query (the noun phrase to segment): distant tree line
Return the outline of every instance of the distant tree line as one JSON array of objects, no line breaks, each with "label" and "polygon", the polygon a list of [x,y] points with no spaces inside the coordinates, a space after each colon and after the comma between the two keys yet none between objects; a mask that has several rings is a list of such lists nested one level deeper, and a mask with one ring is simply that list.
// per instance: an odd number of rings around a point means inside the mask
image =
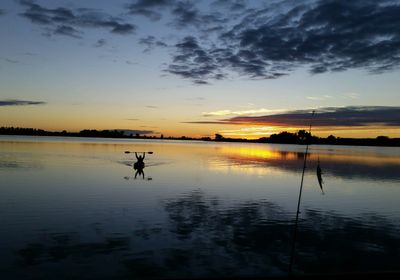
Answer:
[{"label": "distant tree line", "polygon": [[93,130],[86,129],[79,132],[68,132],[64,130],[60,132],[45,131],[41,129],[12,127],[0,127],[0,135],[20,135],[43,136],[61,136],[84,137],[113,138],[129,138],[152,139],[177,140],[192,140],[226,142],[244,142],[267,143],[294,144],[319,144],[334,145],[379,146],[400,146],[400,138],[390,138],[386,136],[379,136],[375,138],[342,138],[331,135],[325,138],[315,136],[304,130],[300,130],[293,133],[284,131],[277,134],[273,134],[268,137],[264,137],[257,139],[227,138],[220,134],[215,134],[214,138],[208,137],[196,138],[184,136],[178,137],[165,137],[161,133],[160,137],[154,136],[135,134],[126,135],[122,130]]},{"label": "distant tree line", "polygon": [[68,132],[64,130],[60,132],[46,131],[41,129],[12,127],[0,127],[0,135],[20,135],[43,136],[64,136],[87,137],[111,138],[130,138],[141,137],[138,134],[134,135],[130,134],[125,136],[124,131],[118,130],[92,130],[86,129],[79,132]]},{"label": "distant tree line", "polygon": [[336,137],[332,135],[325,138],[312,135],[308,132],[304,130],[299,130],[298,132],[292,133],[285,131],[281,132],[277,134],[273,134],[268,137],[264,137],[257,139],[248,140],[246,139],[226,138],[219,134],[215,134],[214,141],[235,142],[240,142],[247,141],[245,142],[268,143],[295,144],[317,144],[336,145],[379,146],[400,146],[400,138],[390,138],[386,136],[379,136],[375,138],[346,138]]}]

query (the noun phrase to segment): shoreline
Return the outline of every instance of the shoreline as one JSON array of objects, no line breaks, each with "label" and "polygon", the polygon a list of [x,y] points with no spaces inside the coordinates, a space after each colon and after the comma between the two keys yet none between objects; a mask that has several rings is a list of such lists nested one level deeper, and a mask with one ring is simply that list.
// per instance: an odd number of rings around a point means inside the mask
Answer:
[{"label": "shoreline", "polygon": [[[117,140],[147,140],[170,141],[187,141],[219,143],[243,143],[266,144],[291,145],[306,145],[306,142],[279,142],[265,141],[257,139],[242,139],[226,138],[217,140],[213,139],[208,139],[185,137],[163,137],[165,138],[144,136],[138,137],[109,137],[93,136],[71,135],[42,135],[20,134],[0,134],[0,137],[4,136],[31,137],[45,138],[49,137],[55,137],[77,139],[81,138],[82,139]],[[308,144],[312,145],[325,146],[323,145],[342,146],[369,147],[400,147],[400,138],[392,138],[389,140],[393,140],[394,144],[378,143],[374,145],[370,142],[376,141],[376,138],[339,138],[341,142],[331,143],[323,142],[325,143],[312,141]]]}]

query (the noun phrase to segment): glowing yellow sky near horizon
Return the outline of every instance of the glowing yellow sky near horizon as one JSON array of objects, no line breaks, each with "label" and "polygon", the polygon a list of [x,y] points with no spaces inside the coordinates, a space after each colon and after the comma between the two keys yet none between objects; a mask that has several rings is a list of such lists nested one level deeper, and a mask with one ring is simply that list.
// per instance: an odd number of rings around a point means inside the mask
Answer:
[{"label": "glowing yellow sky near horizon", "polygon": [[[396,127],[380,126],[365,126],[343,127],[322,127],[312,127],[312,134],[321,137],[325,137],[332,135],[339,137],[360,138],[374,138],[378,136],[383,135],[395,138],[400,137],[400,128]],[[309,130],[309,126],[305,125],[304,127],[294,127],[272,126],[266,126],[254,124],[254,125],[249,124],[249,125],[243,127],[231,128],[236,126],[231,125],[229,129],[224,129],[219,132],[226,137],[240,138],[241,137],[251,139],[257,139],[261,137],[267,137],[272,134],[284,131],[293,133],[299,130]]]},{"label": "glowing yellow sky near horizon", "polygon": [[[85,129],[95,129],[99,130],[108,129],[125,129],[154,131],[154,134],[149,133],[149,135],[160,135],[178,137],[182,136],[197,137],[204,137],[208,136],[213,138],[216,133],[222,134],[224,137],[237,138],[257,139],[263,137],[267,137],[274,133],[278,133],[282,131],[295,132],[302,128],[308,130],[307,124],[303,127],[293,127],[271,126],[252,124],[241,125],[219,124],[199,124],[183,123],[188,120],[183,116],[168,114],[162,110],[151,108],[142,109],[142,111],[136,110],[132,110],[131,118],[127,118],[127,110],[119,110],[121,106],[105,106],[101,105],[84,107],[71,105],[41,105],[39,106],[22,106],[2,107],[0,111],[1,126],[27,127],[36,128],[53,131],[60,131],[65,130],[73,132]],[[362,127],[313,127],[313,134],[322,137],[326,137],[332,134],[339,137],[352,137],[356,138],[369,137],[373,138],[380,135],[385,135],[391,137],[400,137],[400,128],[396,127],[372,126],[366,126]],[[146,114],[146,118],[134,117]]]}]

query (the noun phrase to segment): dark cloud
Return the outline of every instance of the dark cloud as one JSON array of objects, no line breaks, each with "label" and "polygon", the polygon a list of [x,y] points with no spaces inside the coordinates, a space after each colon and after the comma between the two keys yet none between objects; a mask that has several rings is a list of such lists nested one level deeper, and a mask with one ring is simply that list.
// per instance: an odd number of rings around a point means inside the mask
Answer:
[{"label": "dark cloud", "polygon": [[210,83],[204,80],[194,80],[193,83],[199,85],[206,85]]},{"label": "dark cloud", "polygon": [[93,10],[87,9],[81,9],[73,10],[61,7],[53,9],[46,8],[32,1],[24,0],[19,1],[26,9],[21,15],[29,20],[33,23],[43,25],[52,30],[52,32],[48,32],[48,34],[56,34],[77,37],[79,33],[78,28],[85,28],[89,27],[94,28],[101,28],[108,29],[111,33],[120,34],[129,34],[134,32],[136,28],[133,24],[124,23],[121,19]]},{"label": "dark cloud", "polygon": [[13,64],[17,64],[20,62],[17,60],[11,59],[5,58],[7,59],[3,59],[6,61]]},{"label": "dark cloud", "polygon": [[[164,0],[138,0],[126,6],[129,14],[136,15],[142,15],[154,21],[158,21],[167,13],[171,15],[166,17],[169,20],[168,25],[180,29],[188,27],[193,27],[205,35],[211,31],[221,30],[221,25],[227,20],[223,13],[215,12],[213,8],[208,12],[200,11],[197,6],[198,2],[194,1]],[[235,6],[233,2],[231,6]]]},{"label": "dark cloud", "polygon": [[135,27],[131,24],[123,24],[119,23],[115,20],[110,20],[112,21],[106,21],[101,25],[111,27],[111,32],[117,34],[121,34],[121,35],[133,33],[133,32],[135,29]]},{"label": "dark cloud", "polygon": [[157,8],[165,6],[168,6],[172,4],[177,1],[171,0],[137,0],[133,2],[135,3],[130,4],[129,7],[138,8]]},{"label": "dark cloud", "polygon": [[154,21],[159,21],[162,17],[161,13],[155,12],[148,9],[135,9],[130,11],[130,14],[137,14],[142,15],[148,18],[149,18]]},{"label": "dark cloud", "polygon": [[200,21],[200,17],[198,9],[195,7],[194,2],[178,2],[172,10],[172,15],[174,16],[174,20],[173,24],[181,28],[190,25],[200,24],[199,19]]},{"label": "dark cloud", "polygon": [[[289,74],[296,69],[303,68],[308,69],[311,74],[344,71],[351,69],[362,69],[370,73],[378,74],[398,68],[400,63],[400,1],[384,0],[380,1],[364,0],[345,1],[323,0],[242,1],[214,0],[207,5],[196,1],[170,0],[132,0],[124,7],[130,15],[142,15],[152,20],[160,20],[164,15],[167,26],[181,30],[190,28],[190,35],[179,39],[175,44],[167,44],[152,36],[143,37],[139,41],[147,52],[157,47],[172,46],[173,50],[170,64],[163,69],[168,73],[192,80],[195,84],[205,84],[213,80],[225,79],[233,74],[253,79],[275,79]],[[135,31],[136,25],[125,23],[122,19],[91,9],[47,8],[30,0],[20,0],[25,9],[21,15],[34,23],[45,27],[49,36],[54,34],[79,37],[84,28],[101,28],[117,34],[129,34]]]},{"label": "dark cloud", "polygon": [[132,3],[127,5],[128,12],[133,15],[141,15],[146,17],[152,20],[157,21],[161,19],[162,18],[162,14],[160,13],[160,9],[162,9],[166,7],[170,6],[176,1],[170,0],[137,0]]},{"label": "dark cloud", "polygon": [[152,51],[155,47],[167,47],[168,45],[160,40],[158,40],[153,36],[149,36],[139,39],[139,44],[143,45],[146,47],[143,52],[148,52]]},{"label": "dark cloud", "polygon": [[231,0],[215,0],[217,1],[213,1],[211,4],[212,7],[221,8],[226,8],[232,11],[238,11],[246,9],[246,4],[244,1],[238,0],[235,1]]},{"label": "dark cloud", "polygon": [[94,47],[98,48],[102,47],[107,44],[107,41],[104,39],[99,39],[94,45]]},{"label": "dark cloud", "polygon": [[142,125],[139,127],[153,128],[158,128],[160,127],[154,126],[150,126]]},{"label": "dark cloud", "polygon": [[40,101],[35,101],[17,100],[0,100],[0,106],[18,106],[35,105],[41,105],[46,104],[46,102]]},{"label": "dark cloud", "polygon": [[81,33],[74,28],[69,26],[64,25],[60,25],[62,26],[58,26],[54,31],[54,34],[58,35],[62,35],[69,36],[75,38],[81,38],[79,34]]},{"label": "dark cloud", "polygon": [[0,16],[7,14],[5,13],[7,12],[3,9],[0,9]]},{"label": "dark cloud", "polygon": [[218,62],[213,55],[206,50],[199,46],[197,39],[191,36],[187,36],[182,41],[175,45],[176,49],[178,50],[177,54],[173,56],[173,63],[169,65],[168,69],[166,69],[167,72],[178,75],[182,77],[187,78],[194,80],[196,84],[202,84],[207,83],[206,79],[219,79],[223,78],[223,74],[219,72],[218,66]]},{"label": "dark cloud", "polygon": [[[350,106],[348,107],[329,107],[316,110],[316,114],[312,121],[314,126],[323,127],[344,127],[367,126],[373,125],[380,126],[400,126],[400,107],[380,106]],[[285,127],[289,126],[296,127],[304,127],[310,123],[311,119],[311,110],[296,110],[280,114],[261,116],[240,116],[218,121],[208,121],[190,122],[188,123],[207,124],[241,124],[281,126]]]},{"label": "dark cloud", "polygon": [[[252,9],[236,6],[244,11],[239,17],[234,17],[230,1],[217,1],[213,3],[214,7],[230,6],[226,16],[210,16],[207,21],[198,21],[204,18],[193,5],[181,2],[172,10],[177,26],[183,27],[193,24],[201,31],[206,27],[217,35],[210,39],[198,33],[190,38],[197,43],[182,49],[182,43],[175,46],[176,51],[167,72],[195,80],[213,79],[216,73],[222,74],[220,78],[226,77],[226,73],[233,71],[243,76],[254,78],[278,78],[289,73],[298,68],[307,67],[312,74],[343,71],[351,69],[363,69],[371,73],[380,73],[398,68],[400,61],[400,1],[327,1],[305,0],[296,2],[290,1],[273,2],[258,9]],[[197,57],[199,58],[195,66],[188,66],[188,62]],[[198,55],[200,51],[206,52],[207,56]]]},{"label": "dark cloud", "polygon": [[147,105],[146,108],[155,109],[160,108],[157,106],[151,105]]},{"label": "dark cloud", "polygon": [[34,23],[43,24],[63,23],[67,23],[76,19],[76,16],[71,10],[64,8],[48,9],[37,4],[33,1],[25,0],[20,0],[20,4],[26,7],[26,9],[21,15],[29,19]]},{"label": "dark cloud", "polygon": [[224,26],[229,20],[225,13],[213,10],[206,12],[197,8],[195,1],[179,1],[174,4],[171,8],[172,21],[168,24],[178,29],[190,28],[198,32],[200,36],[204,39],[208,38],[211,33],[223,32]]}]

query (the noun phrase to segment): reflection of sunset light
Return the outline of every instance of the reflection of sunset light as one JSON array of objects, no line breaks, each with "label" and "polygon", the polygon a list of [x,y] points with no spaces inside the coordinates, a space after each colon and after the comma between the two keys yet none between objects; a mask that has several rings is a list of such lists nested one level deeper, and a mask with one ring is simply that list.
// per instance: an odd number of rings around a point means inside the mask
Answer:
[{"label": "reflection of sunset light", "polygon": [[250,165],[230,165],[225,162],[215,161],[209,161],[208,168],[209,170],[214,171],[220,173],[228,174],[229,173],[242,173],[247,175],[256,176],[262,176],[267,174],[271,174],[271,170],[267,168],[263,168],[258,166]]},{"label": "reflection of sunset light", "polygon": [[235,146],[231,147],[222,147],[219,149],[219,153],[222,157],[209,160],[208,167],[211,170],[223,173],[241,173],[254,176],[262,176],[268,174],[278,174],[283,173],[274,167],[265,165],[260,165],[260,163],[278,160],[293,160],[297,159],[297,153],[293,152],[282,152],[262,147],[252,146],[254,147],[245,146],[241,147]]},{"label": "reflection of sunset light", "polygon": [[[301,170],[305,146],[300,147],[300,149],[289,151],[276,150],[272,145],[227,145],[219,148],[216,157],[213,157],[208,160],[208,169],[223,173],[240,173],[248,175],[263,175],[272,173],[277,174],[282,170],[296,172]],[[314,168],[319,159],[323,166],[329,170],[339,170],[347,166],[352,166],[352,168],[359,168],[361,171],[363,168],[380,167],[397,168],[394,166],[400,166],[400,157],[397,155],[383,155],[372,151],[366,153],[364,149],[362,153],[353,152],[349,155],[349,151],[338,148],[333,151],[322,148],[316,147],[311,149],[308,159],[308,165],[310,169]]]},{"label": "reflection of sunset light", "polygon": [[317,153],[313,153],[309,155],[309,160],[315,161],[319,158],[322,161],[328,162],[343,163],[343,164],[350,163],[355,163],[364,165],[379,166],[391,164],[396,165],[400,165],[400,158],[395,156],[391,157],[387,156],[385,157],[381,156],[381,157],[370,155],[338,155],[323,153],[319,154]]},{"label": "reflection of sunset light", "polygon": [[[302,159],[301,152],[293,151],[282,151],[274,150],[269,146],[262,147],[258,146],[251,147],[249,144],[248,146],[238,147],[222,147],[220,150],[221,154],[225,155],[231,159],[239,162],[242,161],[260,161],[264,160],[268,161],[273,160],[280,160],[289,161]],[[329,153],[325,151],[321,152],[311,150],[308,156],[310,161],[316,161],[319,157],[321,161],[332,162],[330,161],[339,162],[353,162],[362,163],[365,165],[369,164],[373,165],[396,164],[400,164],[400,158],[396,156],[378,156],[374,154],[340,154],[337,150],[335,154]]]},{"label": "reflection of sunset light", "polygon": [[257,160],[258,159],[297,159],[297,156],[295,152],[288,152],[284,153],[280,151],[279,152],[277,151],[263,148],[253,147],[224,147],[221,149],[221,153],[230,155],[230,156]]}]

